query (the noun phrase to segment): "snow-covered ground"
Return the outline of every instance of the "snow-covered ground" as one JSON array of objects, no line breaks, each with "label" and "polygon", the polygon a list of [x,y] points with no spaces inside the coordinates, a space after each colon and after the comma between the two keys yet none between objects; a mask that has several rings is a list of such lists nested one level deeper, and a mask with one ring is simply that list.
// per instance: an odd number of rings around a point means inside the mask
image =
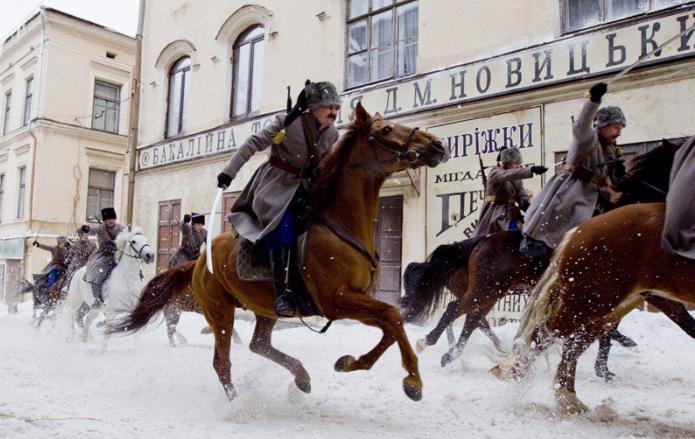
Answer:
[{"label": "snow-covered ground", "polygon": [[[636,351],[614,347],[609,365],[619,378],[615,383],[605,384],[592,374],[596,345],[579,361],[577,386],[579,397],[595,410],[584,416],[556,416],[552,396],[552,379],[559,356],[555,350],[550,356],[551,370],[541,357],[535,377],[527,383],[501,383],[489,373],[491,343],[477,332],[464,352],[464,358],[443,370],[438,363],[446,348],[445,338],[419,356],[424,385],[422,402],[413,402],[404,395],[401,384],[404,373],[396,346],[389,349],[371,371],[344,374],[332,371],[335,360],[344,354],[358,355],[370,350],[380,337],[379,331],[356,324],[334,324],[326,335],[318,335],[299,327],[274,332],[274,345],[303,361],[312,378],[313,393],[306,395],[296,392],[289,372],[235,344],[232,349],[232,374],[239,396],[232,404],[227,401],[211,365],[213,338],[199,333],[205,319],[185,312],[179,328],[189,339],[188,347],[169,348],[163,324],[145,331],[140,338],[122,337],[112,339],[107,352],[101,352],[99,339],[86,343],[66,341],[66,332],[58,327],[51,332],[30,328],[30,304],[23,304],[18,315],[7,315],[6,308],[0,307],[0,438],[243,438],[319,438],[530,437],[536,438],[575,437],[695,437],[695,343],[662,315],[632,312],[620,328],[640,344]],[[246,344],[250,340],[253,324],[238,320],[236,328]],[[508,347],[516,326],[510,325],[495,329]],[[408,327],[411,344],[426,333],[426,328]]]}]

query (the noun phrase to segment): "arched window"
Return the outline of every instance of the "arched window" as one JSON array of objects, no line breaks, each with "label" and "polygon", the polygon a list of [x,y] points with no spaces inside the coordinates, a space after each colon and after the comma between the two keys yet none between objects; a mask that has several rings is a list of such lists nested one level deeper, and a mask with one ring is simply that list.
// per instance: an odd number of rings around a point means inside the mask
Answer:
[{"label": "arched window", "polygon": [[191,62],[190,57],[183,57],[176,61],[173,65],[169,72],[169,89],[167,107],[166,137],[174,137],[183,133],[185,128],[188,117],[188,93],[190,77]]},{"label": "arched window", "polygon": [[248,29],[240,35],[234,44],[233,51],[233,63],[234,67],[231,112],[231,118],[243,118],[259,112],[262,86],[263,55],[264,43],[264,27],[257,25]]}]

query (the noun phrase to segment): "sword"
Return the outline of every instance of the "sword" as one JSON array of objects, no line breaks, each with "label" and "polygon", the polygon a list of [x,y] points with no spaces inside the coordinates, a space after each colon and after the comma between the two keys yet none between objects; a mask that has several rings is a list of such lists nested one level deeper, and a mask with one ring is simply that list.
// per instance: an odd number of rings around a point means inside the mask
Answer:
[{"label": "sword", "polygon": [[214,223],[215,213],[216,213],[224,191],[224,188],[220,188],[217,193],[212,206],[210,217],[209,233],[207,234],[206,251],[206,262],[207,268],[210,274],[214,274],[213,270],[212,259],[212,233],[214,229]]}]

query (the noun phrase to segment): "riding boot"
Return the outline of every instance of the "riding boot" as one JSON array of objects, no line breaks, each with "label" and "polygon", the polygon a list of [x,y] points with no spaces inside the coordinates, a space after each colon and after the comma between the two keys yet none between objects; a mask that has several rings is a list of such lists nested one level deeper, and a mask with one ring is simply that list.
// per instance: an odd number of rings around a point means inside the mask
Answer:
[{"label": "riding boot", "polygon": [[94,301],[93,308],[99,308],[103,304],[102,289],[103,284],[99,283],[92,283],[92,290],[94,298]]},{"label": "riding boot", "polygon": [[278,316],[283,317],[293,317],[295,309],[294,298],[291,291],[287,286],[287,274],[289,258],[289,250],[286,248],[275,248],[270,251],[270,263],[275,289],[276,296],[275,311]]},{"label": "riding boot", "polygon": [[85,315],[89,312],[91,308],[84,302],[83,302],[76,312],[75,316],[75,320],[77,323],[79,327],[83,328],[84,326],[84,319]]},{"label": "riding boot", "polygon": [[553,250],[549,247],[542,241],[534,239],[527,235],[524,235],[520,243],[519,251],[522,255],[531,257],[535,257],[548,258],[552,254]]}]

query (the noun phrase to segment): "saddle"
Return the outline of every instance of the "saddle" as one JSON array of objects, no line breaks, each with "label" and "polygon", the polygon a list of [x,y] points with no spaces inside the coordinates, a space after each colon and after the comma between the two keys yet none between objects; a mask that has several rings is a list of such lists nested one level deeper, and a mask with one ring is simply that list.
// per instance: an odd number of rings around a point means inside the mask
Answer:
[{"label": "saddle", "polygon": [[[239,278],[248,282],[273,282],[268,251],[263,240],[254,243],[238,235],[235,251],[236,255],[236,267]],[[290,269],[288,287],[293,291],[299,314],[303,317],[323,315],[308,290],[301,276],[300,269],[304,261],[307,232],[300,235],[290,256]]]}]

